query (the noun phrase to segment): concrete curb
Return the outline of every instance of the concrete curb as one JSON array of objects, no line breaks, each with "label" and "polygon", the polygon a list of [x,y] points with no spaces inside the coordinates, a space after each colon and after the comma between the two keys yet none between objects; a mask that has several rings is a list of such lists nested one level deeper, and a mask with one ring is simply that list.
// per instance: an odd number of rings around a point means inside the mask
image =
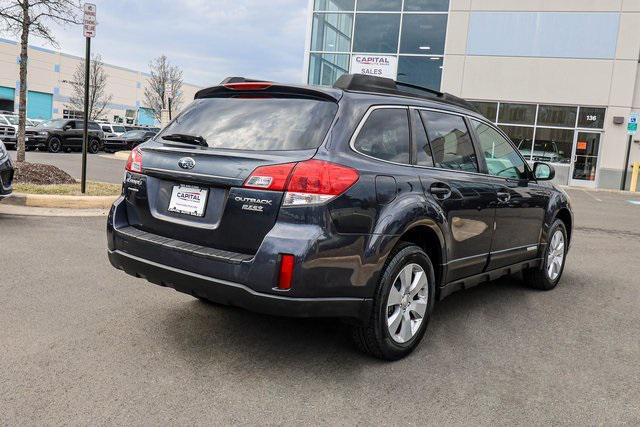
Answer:
[{"label": "concrete curb", "polygon": [[31,194],[15,193],[1,202],[6,205],[33,207],[50,208],[75,209],[109,209],[113,203],[119,196],[78,196],[56,195],[39,195]]}]

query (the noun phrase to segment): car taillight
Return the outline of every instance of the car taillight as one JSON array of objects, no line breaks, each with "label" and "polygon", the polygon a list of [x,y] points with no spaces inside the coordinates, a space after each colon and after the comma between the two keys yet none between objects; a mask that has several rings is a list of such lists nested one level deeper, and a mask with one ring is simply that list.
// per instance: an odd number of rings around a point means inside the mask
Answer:
[{"label": "car taillight", "polygon": [[247,91],[264,90],[270,88],[273,84],[269,82],[236,82],[232,83],[223,84],[225,88],[233,90]]},{"label": "car taillight", "polygon": [[252,188],[268,190],[281,191],[285,190],[288,178],[292,170],[296,166],[296,162],[276,165],[264,166],[256,168],[245,182],[243,186],[246,188]]},{"label": "car taillight", "polygon": [[310,160],[301,162],[259,167],[253,171],[244,184],[244,188],[255,188],[278,191],[286,191],[282,206],[298,206],[325,203],[343,193],[355,183],[359,177],[358,172],[351,168],[330,162],[318,160]]},{"label": "car taillight", "polygon": [[130,153],[126,164],[125,169],[130,172],[138,173],[142,173],[142,153],[140,149],[134,148]]}]

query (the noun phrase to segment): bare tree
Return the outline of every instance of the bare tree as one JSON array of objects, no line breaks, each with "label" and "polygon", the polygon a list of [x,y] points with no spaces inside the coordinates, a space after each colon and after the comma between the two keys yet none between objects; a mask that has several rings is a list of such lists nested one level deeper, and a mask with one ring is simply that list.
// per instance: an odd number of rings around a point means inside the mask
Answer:
[{"label": "bare tree", "polygon": [[[88,116],[89,120],[95,120],[101,116],[112,99],[114,95],[106,93],[107,75],[104,69],[104,64],[100,55],[97,55],[92,58],[90,65],[89,84],[89,111]],[[77,65],[73,77],[73,81],[64,81],[71,85],[71,95],[68,102],[65,106],[69,109],[79,111],[84,111],[84,93],[85,71],[85,62],[83,61]]]},{"label": "bare tree", "polygon": [[28,44],[30,35],[42,38],[57,47],[55,39],[47,23],[68,24],[79,24],[80,0],[0,0],[0,30],[9,31],[20,36],[20,53],[19,76],[20,83],[19,92],[19,121],[17,151],[17,162],[25,161],[25,143],[26,103],[28,56]]},{"label": "bare tree", "polygon": [[172,91],[171,114],[179,110],[182,103],[182,95],[183,73],[176,65],[171,64],[164,54],[150,62],[150,77],[148,78],[144,93],[147,107],[152,109],[157,120],[161,121],[161,110],[168,108],[165,90],[168,83]]}]

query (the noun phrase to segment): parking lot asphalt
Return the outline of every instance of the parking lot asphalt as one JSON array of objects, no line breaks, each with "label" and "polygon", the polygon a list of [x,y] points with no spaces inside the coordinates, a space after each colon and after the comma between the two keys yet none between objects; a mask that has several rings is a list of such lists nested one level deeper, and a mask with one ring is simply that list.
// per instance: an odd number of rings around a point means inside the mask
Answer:
[{"label": "parking lot asphalt", "polygon": [[[111,183],[121,183],[123,175],[124,168],[126,161],[116,157],[112,154],[100,153],[98,154],[87,154],[87,180]],[[40,152],[26,152],[26,161],[34,163],[42,163],[54,165],[68,173],[73,177],[77,179],[81,179],[82,159],[82,154],[78,152],[66,153],[56,153]],[[15,161],[16,155],[16,151],[10,151],[11,158]]]},{"label": "parking lot asphalt", "polygon": [[409,358],[393,363],[384,363],[359,354],[350,343],[346,326],[334,320],[296,320],[254,314],[238,309],[206,304],[188,296],[132,278],[110,267],[106,257],[105,218],[24,217],[0,215],[0,325],[0,424],[133,424],[137,425],[218,424],[360,424],[441,425],[640,424],[640,207],[627,201],[640,199],[624,194],[570,190],[576,214],[576,228],[563,279],[556,290],[545,292],[526,289],[518,278],[507,278],[452,295],[437,305],[425,341]]}]

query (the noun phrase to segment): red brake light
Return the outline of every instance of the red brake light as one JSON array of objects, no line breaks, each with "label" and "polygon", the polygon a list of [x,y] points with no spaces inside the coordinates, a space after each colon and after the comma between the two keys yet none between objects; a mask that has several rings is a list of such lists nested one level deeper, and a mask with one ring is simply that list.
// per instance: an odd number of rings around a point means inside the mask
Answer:
[{"label": "red brake light", "polygon": [[291,288],[293,276],[294,264],[295,259],[293,255],[287,254],[282,254],[280,264],[280,271],[278,285],[278,289],[287,290]]},{"label": "red brake light", "polygon": [[134,148],[130,153],[126,164],[125,169],[130,172],[138,173],[142,173],[142,153],[140,149]]},{"label": "red brake light", "polygon": [[237,82],[235,83],[230,83],[224,84],[224,87],[231,90],[251,91],[258,90],[264,90],[269,88],[274,84],[267,82]]},{"label": "red brake light", "polygon": [[292,170],[296,165],[296,163],[287,163],[285,164],[281,164],[259,167],[254,170],[245,182],[243,186],[246,188],[254,188],[266,190],[281,191],[285,190],[288,178]]},{"label": "red brake light", "polygon": [[355,183],[359,178],[358,172],[351,168],[330,162],[318,160],[308,160],[297,163],[290,163],[259,167],[254,170],[244,184],[244,188],[252,188],[277,191],[286,191],[283,206],[307,205],[324,203],[343,193]]},{"label": "red brake light", "polygon": [[335,196],[341,194],[354,184],[358,180],[359,176],[358,172],[351,168],[337,164],[319,160],[309,160],[304,162],[298,163],[293,172],[286,191],[313,194],[330,195]]}]

